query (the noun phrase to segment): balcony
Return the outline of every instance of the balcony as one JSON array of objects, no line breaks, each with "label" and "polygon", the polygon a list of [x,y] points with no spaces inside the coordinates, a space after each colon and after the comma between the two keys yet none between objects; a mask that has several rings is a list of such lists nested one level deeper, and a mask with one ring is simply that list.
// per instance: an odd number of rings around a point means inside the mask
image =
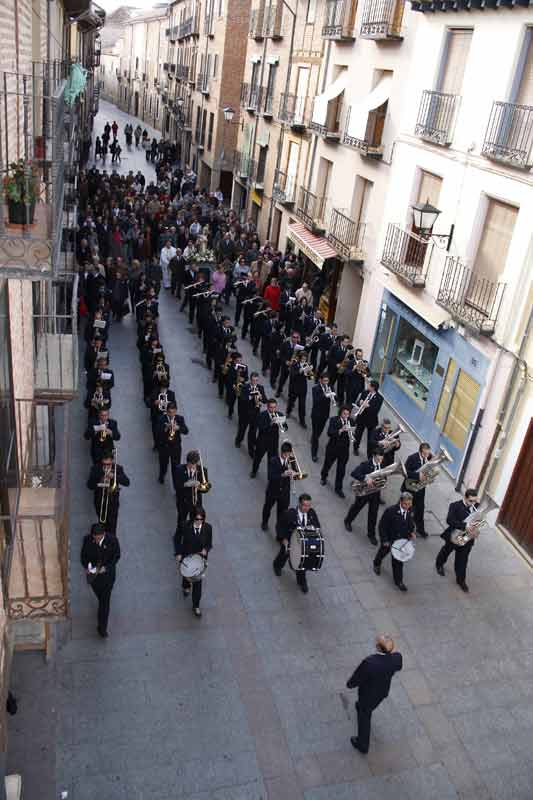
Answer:
[{"label": "balcony", "polygon": [[292,94],[282,93],[280,97],[280,102],[278,118],[280,122],[287,124],[294,130],[301,130],[307,127],[309,123],[309,105],[310,107],[309,97],[305,96],[299,96]]},{"label": "balcony", "polygon": [[204,18],[204,23],[203,30],[204,34],[210,37],[214,37],[214,28],[213,30],[214,16],[211,9],[211,12],[206,14]]},{"label": "balcony", "polygon": [[33,283],[33,315],[34,383],[36,396],[57,399],[72,399],[78,392],[78,346],[77,323],[78,289],[78,274],[55,279],[49,283]]},{"label": "balcony", "polygon": [[327,0],[322,34],[322,38],[344,42],[351,42],[355,40],[355,34],[354,27],[356,11],[356,7],[352,0]]},{"label": "balcony", "polygon": [[447,256],[444,271],[437,297],[437,303],[450,312],[453,317],[461,324],[473,330],[479,334],[490,336],[494,333],[506,285],[503,283],[491,281],[475,274],[473,270],[469,268],[457,257]]},{"label": "balcony", "polygon": [[256,168],[256,164],[249,154],[239,151],[235,151],[233,168],[235,176],[242,182],[246,182],[251,179]]},{"label": "balcony", "polygon": [[363,38],[386,41],[400,41],[403,39],[402,32],[402,26],[404,7],[404,0],[366,0],[363,10],[360,35]]},{"label": "balcony", "polygon": [[273,189],[273,199],[283,205],[290,205],[294,204],[296,196],[296,175],[290,175],[280,170],[276,170],[275,175]]},{"label": "balcony", "polygon": [[334,208],[331,213],[330,222],[327,238],[333,246],[339,255],[351,261],[357,262],[362,264],[364,261],[364,253],[363,246],[366,228],[366,223],[358,223],[351,219],[339,210]]},{"label": "balcony", "polygon": [[[59,62],[34,63],[31,75],[4,72],[0,77],[0,272],[13,277],[51,274],[58,269],[61,237],[65,172],[70,166],[76,150],[78,103],[67,109],[65,102],[65,92],[69,66]],[[23,183],[27,195],[33,195],[33,200],[25,204],[12,204],[5,191],[5,180],[14,173],[10,164],[21,161],[23,165]]]},{"label": "balcony", "polygon": [[520,105],[498,101],[494,101],[482,149],[482,155],[489,159],[504,163],[510,166],[522,169],[530,169],[533,165],[533,106]]},{"label": "balcony", "polygon": [[181,107],[176,104],[174,104],[171,109],[176,119],[176,125],[178,129],[188,131],[192,130],[192,104],[187,107],[183,106]]},{"label": "balcony", "polygon": [[432,244],[426,239],[403,229],[399,225],[391,223],[388,226],[381,262],[384,266],[413,288],[423,288],[426,283],[427,270],[432,249]]},{"label": "balcony", "polygon": [[296,214],[310,231],[321,236],[325,231],[325,227],[326,197],[316,195],[304,187],[300,187],[299,199],[296,208]]},{"label": "balcony", "polygon": [[171,74],[175,74],[176,72],[176,65],[175,63],[171,63],[169,66],[169,70]]},{"label": "balcony", "polygon": [[101,62],[101,40],[99,36],[96,36],[94,40],[94,45],[92,53],[92,57],[90,61],[90,67],[94,69],[99,67]]},{"label": "balcony", "polygon": [[261,90],[260,111],[264,117],[269,118],[273,118],[274,108],[274,92],[266,87]]},{"label": "balcony", "polygon": [[170,66],[169,62],[164,62],[163,65],[163,70],[167,72],[169,71],[170,67]]},{"label": "balcony", "polygon": [[68,405],[61,403],[45,403],[28,400],[17,400],[17,425],[22,468],[20,499],[16,522],[14,547],[8,586],[8,615],[13,620],[37,619],[53,621],[66,617],[68,610],[68,490],[69,454]]},{"label": "balcony", "polygon": [[174,26],[166,30],[166,35],[172,43],[176,42],[176,41],[178,37],[179,26]]},{"label": "balcony", "polygon": [[209,77],[207,71],[200,71],[197,76],[196,87],[198,91],[205,95],[209,95]]},{"label": "balcony", "polygon": [[414,134],[425,140],[441,146],[451,145],[456,117],[460,102],[460,96],[432,91],[423,90]]},{"label": "balcony", "polygon": [[356,149],[364,156],[370,158],[380,160],[383,156],[382,136],[387,112],[388,103],[384,103],[382,106],[369,112],[368,114],[366,128],[362,137],[356,136],[351,133],[350,118],[351,109],[348,115],[347,122],[343,139],[343,143]]},{"label": "balcony", "polygon": [[263,4],[257,8],[252,9],[250,16],[249,37],[254,39],[257,41],[261,41],[264,37],[264,12],[265,10]]},{"label": "balcony", "polygon": [[245,108],[248,112],[254,113],[258,111],[260,103],[261,89],[258,85],[254,84],[243,83],[241,89],[241,106]]},{"label": "balcony", "polygon": [[273,4],[265,9],[264,18],[264,23],[263,28],[265,37],[275,40],[281,40],[283,35],[282,30],[282,24],[283,6],[281,2],[277,4]]},{"label": "balcony", "polygon": [[322,116],[323,124],[314,121],[312,117],[308,127],[326,140],[332,143],[336,143],[340,141],[342,134],[342,123],[343,105],[341,97],[338,97],[328,102],[325,120]]},{"label": "balcony", "polygon": [[189,67],[186,65],[178,64],[176,68],[176,77],[178,80],[187,81],[189,76]]},{"label": "balcony", "polygon": [[192,16],[191,16],[186,20],[179,26],[178,35],[178,39],[182,39],[191,36],[198,36],[200,33],[200,28],[199,13],[197,12]]}]

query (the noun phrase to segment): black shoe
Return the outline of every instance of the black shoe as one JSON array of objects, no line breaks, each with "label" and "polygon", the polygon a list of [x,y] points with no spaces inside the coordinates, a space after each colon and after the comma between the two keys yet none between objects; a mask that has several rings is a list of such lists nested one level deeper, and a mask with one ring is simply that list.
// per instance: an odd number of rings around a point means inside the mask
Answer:
[{"label": "black shoe", "polygon": [[356,737],[352,737],[351,736],[350,741],[354,749],[358,750],[361,754],[365,754],[368,752],[360,748],[360,746],[358,740]]},{"label": "black shoe", "polygon": [[191,591],[192,590],[183,588],[182,591],[183,595],[185,598],[189,596]]},{"label": "black shoe", "polygon": [[346,518],[343,520],[345,529],[349,532],[352,532],[352,525]]},{"label": "black shoe", "polygon": [[444,567],[437,564],[436,566],[436,570],[439,575],[443,577],[445,576],[445,572]]},{"label": "black shoe", "polygon": [[251,472],[249,477],[253,479],[256,478],[257,474],[257,472],[253,471]]},{"label": "black shoe", "polygon": [[327,484],[327,479],[323,477],[322,476],[320,482],[323,486]]},{"label": "black shoe", "polygon": [[268,531],[268,523],[263,521],[261,524],[261,530],[264,531]]},{"label": "black shoe", "polygon": [[273,564],[273,568],[274,572],[277,577],[281,577],[282,572],[281,568],[277,567],[274,562]]},{"label": "black shoe", "polygon": [[300,422],[300,426],[304,429],[307,429],[307,424],[304,422]]},{"label": "black shoe", "polygon": [[346,496],[342,489],[339,490],[335,489],[335,494],[340,497],[340,498],[345,499]]},{"label": "black shoe", "polygon": [[160,484],[164,484],[164,477],[160,476],[159,475],[158,481]]},{"label": "black shoe", "polygon": [[374,563],[373,566],[373,570],[376,575],[381,575],[381,570],[380,565]]},{"label": "black shoe", "polygon": [[457,583],[462,590],[463,592],[467,593],[469,592],[469,588],[465,581],[463,580],[464,581],[457,580]]},{"label": "black shoe", "polygon": [[428,533],[425,531],[418,531],[417,534],[417,536],[419,536],[424,539],[427,539],[428,537]]},{"label": "black shoe", "polygon": [[306,594],[310,591],[309,590],[307,583],[302,583],[304,584],[298,584],[300,589],[302,592],[302,593]]},{"label": "black shoe", "polygon": [[108,633],[107,630],[105,630],[99,627],[97,627],[97,631],[100,637],[102,638],[106,638],[108,637]]},{"label": "black shoe", "polygon": [[397,583],[396,585],[399,590],[403,592],[407,592],[407,588],[402,581],[401,583]]},{"label": "black shoe", "polygon": [[380,497],[379,501],[379,505],[386,505],[385,500]]},{"label": "black shoe", "polygon": [[312,456],[312,460],[314,463],[318,462],[318,456],[314,455]]},{"label": "black shoe", "polygon": [[242,443],[237,440],[235,440],[235,446],[236,448],[240,448]]},{"label": "black shoe", "polygon": [[378,543],[376,538],[375,535],[371,534],[368,534],[368,538],[371,544],[375,546],[377,546]]}]

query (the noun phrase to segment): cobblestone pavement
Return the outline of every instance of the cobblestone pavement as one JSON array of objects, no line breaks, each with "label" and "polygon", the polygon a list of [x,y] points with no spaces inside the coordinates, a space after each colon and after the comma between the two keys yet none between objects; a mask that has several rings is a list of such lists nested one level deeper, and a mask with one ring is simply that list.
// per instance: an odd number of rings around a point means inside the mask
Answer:
[{"label": "cobblestone pavement", "polygon": [[[250,481],[247,451],[234,449],[235,423],[227,420],[207,370],[200,363],[200,346],[172,297],[164,292],[161,301],[161,333],[175,388],[191,432],[183,447],[200,446],[214,484],[205,504],[214,528],[214,545],[202,603],[204,618],[198,622],[179,592],[171,541],[176,522],[170,479],[160,487],[143,400],[132,318],[112,328],[110,343],[116,383],[112,411],[121,429],[120,460],[133,484],[122,492],[119,533],[123,554],[112,599],[109,640],[98,640],[95,631],[95,604],[78,564],[79,546],[93,514],[91,497],[85,486],[89,465],[88,445],[81,438],[86,414],[78,400],[73,407],[72,442],[71,619],[59,628],[61,643],[54,661],[46,666],[37,654],[18,654],[14,660],[13,689],[20,699],[20,713],[10,721],[9,770],[23,772],[25,800],[52,800],[67,790],[69,800],[369,800],[489,800],[531,800],[533,789],[533,603],[530,570],[496,531],[484,532],[473,551],[468,579],[472,592],[465,596],[454,583],[450,566],[446,580],[437,576],[433,566],[446,507],[455,492],[445,477],[429,490],[429,539],[418,544],[416,556],[406,567],[406,596],[393,587],[389,564],[378,579],[371,570],[372,549],[366,537],[366,520],[358,519],[351,535],[341,525],[348,504],[319,483],[320,464],[310,462],[307,434],[292,420],[289,433],[304,467],[311,473],[304,486],[311,492],[326,535],[327,559],[320,573],[310,576],[310,593],[303,597],[288,571],[278,580],[270,568],[275,549],[273,532],[263,533],[259,526],[265,482],[264,464],[256,481]],[[345,690],[345,681],[360,658],[371,652],[377,631],[392,633],[404,657],[404,671],[394,680],[391,696],[374,715],[371,751],[366,758],[354,752],[348,740],[353,731],[353,694]],[[115,117],[122,128],[126,116],[104,103],[96,127]],[[147,168],[143,153],[133,153],[121,168]],[[394,502],[399,479],[393,479],[386,501]],[[401,455],[408,455],[415,441],[408,435]],[[248,364],[255,363],[247,344],[242,345]]]}]

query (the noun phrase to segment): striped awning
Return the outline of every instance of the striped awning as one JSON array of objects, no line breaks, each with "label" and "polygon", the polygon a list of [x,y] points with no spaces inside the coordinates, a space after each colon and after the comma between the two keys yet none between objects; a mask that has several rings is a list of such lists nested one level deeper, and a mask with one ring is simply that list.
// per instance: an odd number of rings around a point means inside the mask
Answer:
[{"label": "striped awning", "polygon": [[312,234],[302,223],[294,223],[289,225],[287,235],[290,240],[298,247],[300,251],[310,259],[320,270],[326,260],[332,258],[336,258],[337,255],[335,250],[325,237]]}]

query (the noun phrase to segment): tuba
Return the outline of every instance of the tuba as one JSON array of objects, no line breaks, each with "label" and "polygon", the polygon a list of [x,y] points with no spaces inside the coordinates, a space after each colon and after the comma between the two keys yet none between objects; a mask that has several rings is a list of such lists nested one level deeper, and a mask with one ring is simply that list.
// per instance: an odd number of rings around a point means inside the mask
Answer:
[{"label": "tuba", "polygon": [[405,480],[405,487],[407,491],[415,493],[425,488],[436,480],[441,471],[438,465],[444,462],[452,462],[453,460],[449,453],[442,446],[438,455],[433,458],[417,470],[420,480],[407,478]]},{"label": "tuba", "polygon": [[406,432],[401,424],[399,424],[397,429],[385,435],[383,439],[379,443],[380,446],[384,448],[386,453],[394,443],[399,440],[401,434]]},{"label": "tuba", "polygon": [[[375,471],[367,475],[364,480],[354,480],[352,484],[352,489],[356,497],[366,496],[379,491],[384,488],[387,483],[389,477],[395,474],[401,474],[405,479],[405,469],[401,461],[397,461],[391,465]],[[368,481],[371,480],[373,485],[369,486]]]},{"label": "tuba", "polygon": [[465,520],[465,530],[453,530],[450,536],[450,541],[455,545],[460,547],[477,538],[481,529],[493,523],[486,518],[491,515],[499,506],[489,497],[483,507],[476,509],[474,506],[472,511]]}]

